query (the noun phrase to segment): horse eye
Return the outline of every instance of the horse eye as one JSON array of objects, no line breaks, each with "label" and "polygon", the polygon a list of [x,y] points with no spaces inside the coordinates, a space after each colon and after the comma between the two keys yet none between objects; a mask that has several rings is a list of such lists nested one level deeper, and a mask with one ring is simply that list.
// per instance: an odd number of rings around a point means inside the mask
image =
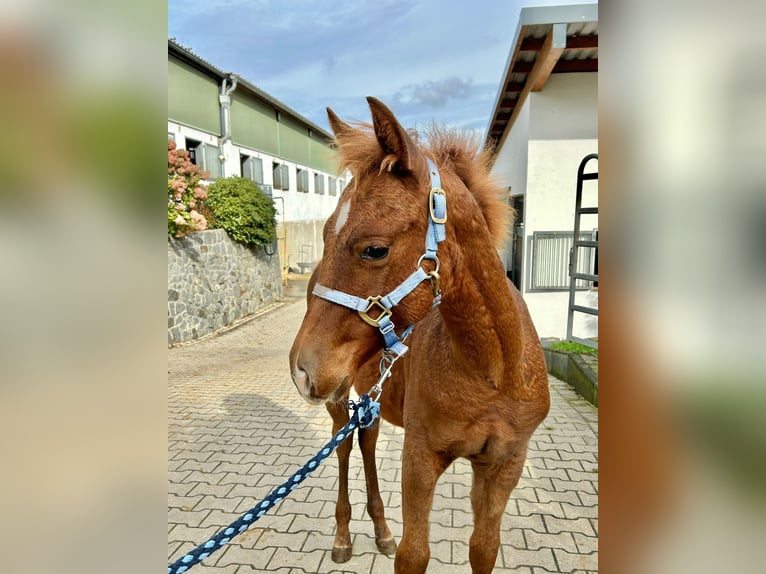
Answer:
[{"label": "horse eye", "polygon": [[369,246],[361,253],[361,258],[367,260],[378,260],[382,259],[388,255],[389,249],[388,247],[378,246]]}]

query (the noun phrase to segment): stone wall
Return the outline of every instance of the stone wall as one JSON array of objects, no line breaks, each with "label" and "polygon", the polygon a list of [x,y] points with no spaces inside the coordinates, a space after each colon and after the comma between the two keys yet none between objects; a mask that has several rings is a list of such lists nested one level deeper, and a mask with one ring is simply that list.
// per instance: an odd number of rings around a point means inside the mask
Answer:
[{"label": "stone wall", "polygon": [[194,233],[181,239],[168,238],[168,345],[195,339],[223,328],[273,302],[282,295],[282,285],[278,258],[276,253],[271,257],[264,253],[264,249],[246,247],[230,239],[225,231],[219,229]]}]

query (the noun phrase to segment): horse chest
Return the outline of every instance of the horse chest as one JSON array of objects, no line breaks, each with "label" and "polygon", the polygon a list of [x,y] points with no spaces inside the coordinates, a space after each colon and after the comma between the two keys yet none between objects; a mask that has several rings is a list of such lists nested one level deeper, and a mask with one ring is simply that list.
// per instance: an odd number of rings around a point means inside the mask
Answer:
[{"label": "horse chest", "polygon": [[428,445],[430,451],[443,453],[453,458],[462,457],[477,462],[501,462],[511,457],[521,443],[521,435],[515,428],[511,417],[491,404],[478,407],[465,405],[458,407],[431,401],[422,401],[414,408],[409,408],[404,424],[405,432],[422,438]]}]

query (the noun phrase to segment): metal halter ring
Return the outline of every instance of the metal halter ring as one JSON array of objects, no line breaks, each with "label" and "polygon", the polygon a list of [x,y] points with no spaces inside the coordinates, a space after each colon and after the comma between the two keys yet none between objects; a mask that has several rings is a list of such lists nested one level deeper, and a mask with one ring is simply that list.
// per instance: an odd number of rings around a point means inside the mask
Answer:
[{"label": "metal halter ring", "polygon": [[[433,295],[434,297],[438,297],[441,294],[440,279],[439,271],[440,267],[440,262],[437,256],[434,255],[432,261],[436,262],[435,263],[435,269],[426,273],[431,283]],[[420,267],[422,262],[426,256],[424,253],[418,260],[417,267]]]},{"label": "metal halter ring", "polygon": [[[436,266],[433,272],[438,274],[440,267],[440,263],[439,259],[435,254],[431,260],[434,261]],[[423,254],[419,259],[417,263],[416,267],[420,267],[422,263],[426,256],[426,254]]]}]

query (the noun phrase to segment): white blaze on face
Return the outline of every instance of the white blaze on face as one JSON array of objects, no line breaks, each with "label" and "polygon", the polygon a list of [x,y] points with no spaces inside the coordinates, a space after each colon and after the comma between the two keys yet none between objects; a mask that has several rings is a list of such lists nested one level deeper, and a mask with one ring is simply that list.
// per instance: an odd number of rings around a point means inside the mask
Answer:
[{"label": "white blaze on face", "polygon": [[335,224],[335,234],[338,235],[342,228],[343,228],[347,221],[350,209],[350,200],[346,199],[342,204],[339,211]]}]

